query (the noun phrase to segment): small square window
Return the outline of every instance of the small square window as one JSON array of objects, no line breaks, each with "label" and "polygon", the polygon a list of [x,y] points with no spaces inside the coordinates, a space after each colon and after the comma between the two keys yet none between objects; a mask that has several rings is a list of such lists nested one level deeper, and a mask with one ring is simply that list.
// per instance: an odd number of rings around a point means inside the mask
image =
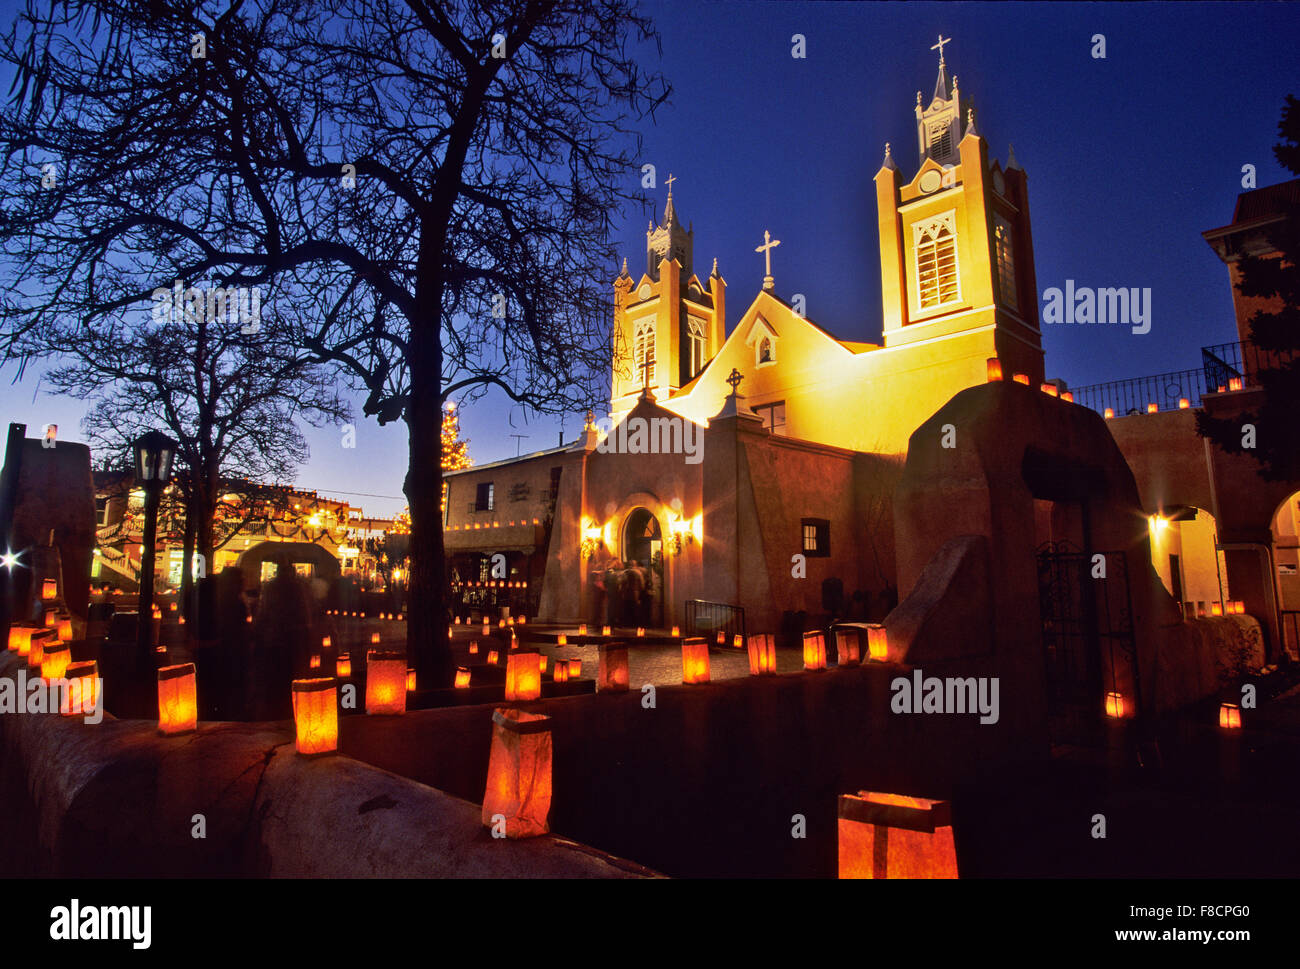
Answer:
[{"label": "small square window", "polygon": [[802,538],[801,547],[804,554],[809,557],[826,557],[830,556],[829,541],[829,521],[822,519],[803,518],[801,524]]}]

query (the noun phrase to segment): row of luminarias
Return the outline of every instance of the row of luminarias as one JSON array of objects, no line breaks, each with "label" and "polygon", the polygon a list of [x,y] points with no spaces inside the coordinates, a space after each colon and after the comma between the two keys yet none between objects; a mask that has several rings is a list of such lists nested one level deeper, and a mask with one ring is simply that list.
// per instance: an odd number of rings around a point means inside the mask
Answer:
[{"label": "row of luminarias", "polygon": [[[864,791],[839,798],[837,841],[839,878],[956,878],[958,873],[949,802],[885,793]],[[526,838],[548,833],[552,791],[551,717],[512,708],[499,708],[493,711],[493,729],[481,822],[488,828],[503,827],[507,838]],[[60,712],[73,717],[97,708],[98,675],[95,662],[67,663],[67,643],[47,643],[48,629],[13,627],[8,646],[41,667],[42,677],[63,676],[69,681]],[[292,689],[297,751],[305,757],[335,753],[338,745],[337,678],[294,680]],[[367,655],[366,710],[371,715],[404,714],[406,692],[415,688],[414,671],[406,668],[404,653],[371,649]],[[158,671],[159,733],[170,736],[193,732],[197,726],[197,689],[194,663],[164,667]],[[536,651],[511,652],[507,662],[506,699],[514,702],[538,699],[545,657]],[[629,685],[626,643],[601,644],[598,690],[626,691]],[[688,683],[708,682],[708,642],[694,636],[683,641],[683,680]],[[748,637],[751,674],[775,674],[774,640],[768,633]],[[837,653],[840,666],[860,663],[860,642],[856,630],[836,630]],[[804,669],[825,669],[825,635],[816,631],[804,635]],[[888,651],[884,626],[868,625],[868,652],[872,659],[885,659]],[[1240,707],[1225,703],[1220,708],[1220,726],[1229,729],[1241,728]],[[1108,693],[1107,714],[1118,717],[1126,716],[1122,694]],[[557,661],[556,679],[566,678],[574,661]],[[347,654],[339,654],[339,675],[350,673]]]}]

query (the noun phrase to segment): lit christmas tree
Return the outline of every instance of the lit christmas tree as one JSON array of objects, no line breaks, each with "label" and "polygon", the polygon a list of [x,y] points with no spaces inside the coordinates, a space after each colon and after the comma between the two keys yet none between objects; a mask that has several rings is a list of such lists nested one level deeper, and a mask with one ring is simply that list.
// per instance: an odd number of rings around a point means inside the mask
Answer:
[{"label": "lit christmas tree", "polygon": [[446,406],[442,424],[442,467],[443,471],[464,469],[473,466],[467,450],[468,440],[460,440],[459,419],[454,402],[449,402]]}]

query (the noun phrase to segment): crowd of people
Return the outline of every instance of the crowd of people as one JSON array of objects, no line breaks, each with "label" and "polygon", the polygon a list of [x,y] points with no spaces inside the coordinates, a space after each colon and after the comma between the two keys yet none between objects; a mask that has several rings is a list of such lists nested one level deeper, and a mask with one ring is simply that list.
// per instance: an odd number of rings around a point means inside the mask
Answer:
[{"label": "crowd of people", "polygon": [[595,622],[602,625],[633,627],[649,627],[652,623],[652,606],[656,592],[654,571],[644,564],[634,561],[627,562],[611,557],[595,564],[592,571],[594,598]]}]

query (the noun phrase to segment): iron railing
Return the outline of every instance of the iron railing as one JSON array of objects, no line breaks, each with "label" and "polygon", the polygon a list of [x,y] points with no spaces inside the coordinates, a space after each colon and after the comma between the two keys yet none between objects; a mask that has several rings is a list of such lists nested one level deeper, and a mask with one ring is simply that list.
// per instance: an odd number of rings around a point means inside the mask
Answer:
[{"label": "iron railing", "polygon": [[[1260,371],[1278,368],[1296,359],[1300,352],[1296,350],[1276,351],[1263,350],[1252,343],[1230,343],[1202,348],[1203,367],[1208,389],[1219,392],[1259,385],[1258,375]],[[1233,388],[1231,382],[1235,377],[1241,380],[1241,388]]]},{"label": "iron railing", "polygon": [[746,642],[744,607],[721,603],[692,599],[685,602],[685,628],[687,636],[705,636],[711,645],[718,645],[718,631],[723,633],[722,645],[732,646],[737,633],[742,636],[742,643]]},{"label": "iron railing", "polygon": [[1110,408],[1114,417],[1148,412],[1150,403],[1155,403],[1161,411],[1179,408],[1182,399],[1187,399],[1189,407],[1198,407],[1207,388],[1204,370],[1195,369],[1096,384],[1072,389],[1075,402],[1103,414]]},{"label": "iron railing", "polygon": [[1204,394],[1243,389],[1259,385],[1259,372],[1279,367],[1300,357],[1300,350],[1265,351],[1250,343],[1238,342],[1202,347],[1202,368],[1093,384],[1072,389],[1074,401],[1103,414],[1109,408],[1116,417],[1148,412],[1150,404],[1155,403],[1160,411],[1178,408],[1185,399],[1190,407],[1199,407]]}]

